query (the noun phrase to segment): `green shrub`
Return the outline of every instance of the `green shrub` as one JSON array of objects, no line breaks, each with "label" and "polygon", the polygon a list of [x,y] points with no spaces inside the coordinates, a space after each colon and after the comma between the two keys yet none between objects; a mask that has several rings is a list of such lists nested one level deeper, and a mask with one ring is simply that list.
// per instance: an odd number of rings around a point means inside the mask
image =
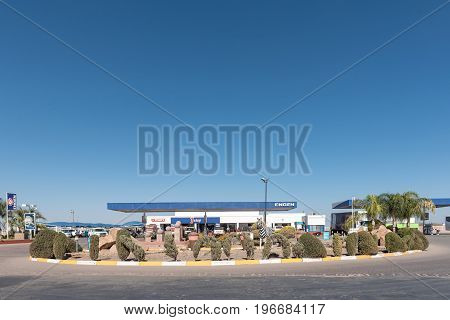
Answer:
[{"label": "green shrub", "polygon": [[304,247],[302,242],[301,241],[297,241],[293,246],[292,248],[293,256],[296,258],[303,258],[304,254]]},{"label": "green shrub", "polygon": [[378,247],[372,236],[369,232],[365,231],[361,231],[359,232],[358,233],[358,250],[359,254],[364,255],[374,255],[378,253]]},{"label": "green shrub", "polygon": [[243,245],[243,249],[246,251],[247,259],[252,260],[254,259],[254,254],[255,248],[254,243],[247,234],[243,234],[243,239],[242,243]]},{"label": "green shrub", "polygon": [[406,245],[408,250],[424,250],[424,244],[421,238],[417,233],[414,232],[409,235],[404,236],[402,239],[403,241]]},{"label": "green shrub", "polygon": [[284,236],[289,239],[291,239],[295,238],[296,231],[294,227],[290,226],[284,226],[286,227],[281,227],[283,228],[275,232],[278,233]]},{"label": "green shrub", "polygon": [[341,256],[342,254],[342,239],[340,235],[336,233],[333,235],[332,244],[332,245],[334,256]]},{"label": "green shrub", "polygon": [[120,243],[125,247],[128,252],[128,255],[131,251],[136,259],[136,260],[141,261],[145,261],[145,252],[143,248],[139,245],[134,242],[130,236],[122,235],[121,236],[117,238],[120,239]]},{"label": "green shrub", "polygon": [[212,239],[211,242],[211,260],[213,261],[217,261],[221,259],[222,251],[222,247],[221,242],[214,239]]},{"label": "green shrub", "polygon": [[272,247],[273,242],[271,237],[268,237],[265,242],[264,245],[262,253],[262,258],[264,259],[268,259],[270,255]]},{"label": "green shrub", "polygon": [[124,229],[122,229],[117,232],[116,239],[116,247],[119,259],[123,261],[125,261],[128,257],[130,253],[130,251],[124,244],[127,238],[130,238],[131,236],[128,230]]},{"label": "green shrub", "polygon": [[250,230],[253,234],[253,238],[254,240],[258,240],[260,239],[259,230],[257,227],[256,223],[255,223],[251,226]]},{"label": "green shrub", "polygon": [[133,245],[132,252],[135,257],[138,261],[145,261],[145,252],[143,248],[137,244],[133,242]]},{"label": "green shrub", "polygon": [[385,240],[386,244],[386,248],[388,252],[405,252],[407,249],[406,244],[404,243],[399,235],[393,232],[386,234]]},{"label": "green shrub", "polygon": [[223,251],[229,261],[231,254],[231,249],[232,243],[230,237],[226,237],[222,242]]},{"label": "green shrub", "polygon": [[59,233],[54,237],[53,242],[53,254],[56,259],[60,259],[61,260],[65,258],[65,256],[67,249],[68,238],[63,234]]},{"label": "green shrub", "polygon": [[[99,236],[97,235],[91,235],[89,243],[90,241],[89,253],[91,260],[95,261],[98,260],[99,254]],[[125,257],[124,261],[126,259]],[[127,256],[128,258],[128,255]]]},{"label": "green shrub", "polygon": [[358,234],[356,233],[350,233],[346,238],[346,245],[347,255],[351,256],[355,256],[358,252]]},{"label": "green shrub", "polygon": [[73,239],[67,238],[66,252],[70,253],[79,252],[83,250],[80,250],[80,246],[77,247],[77,244]]},{"label": "green shrub", "polygon": [[411,236],[413,233],[415,229],[407,228],[401,228],[397,230],[397,234],[402,238],[406,236]]},{"label": "green shrub", "polygon": [[420,250],[426,250],[429,246],[429,242],[428,240],[423,233],[416,229],[415,228],[414,233],[422,242],[423,247],[424,248]]},{"label": "green shrub", "polygon": [[278,244],[282,246],[282,250],[283,258],[288,259],[286,258],[290,258],[291,254],[291,246],[289,241],[285,236],[280,233],[275,233],[272,235],[272,239],[276,241]]},{"label": "green shrub", "polygon": [[165,254],[170,257],[174,260],[176,261],[178,254],[178,250],[174,240],[174,236],[170,232],[166,232],[164,239],[164,242]]},{"label": "green shrub", "polygon": [[303,245],[304,247],[304,257],[307,258],[325,258],[327,255],[326,249],[322,242],[316,237],[308,233],[304,233],[299,239]]},{"label": "green shrub", "polygon": [[379,240],[377,235],[376,234],[372,234],[372,237],[377,246],[378,246],[378,242]]},{"label": "green shrub", "polygon": [[194,259],[197,260],[199,254],[202,246],[203,246],[203,239],[199,238],[195,243],[192,249],[193,253]]},{"label": "green shrub", "polygon": [[54,257],[53,248],[53,242],[54,238],[58,233],[54,231],[49,229],[39,231],[31,244],[29,250],[31,257],[36,258],[45,258],[49,259]]},{"label": "green shrub", "polygon": [[286,241],[282,243],[282,250],[283,258],[286,259],[290,258],[291,256],[292,250],[290,242],[286,238]]}]

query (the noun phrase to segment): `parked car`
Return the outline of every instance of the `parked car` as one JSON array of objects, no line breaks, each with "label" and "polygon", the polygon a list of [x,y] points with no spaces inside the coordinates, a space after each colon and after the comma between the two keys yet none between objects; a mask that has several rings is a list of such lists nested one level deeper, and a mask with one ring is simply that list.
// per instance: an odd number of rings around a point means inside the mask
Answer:
[{"label": "parked car", "polygon": [[69,238],[75,237],[76,233],[75,230],[71,229],[65,229],[61,230],[61,234],[62,233],[65,235]]},{"label": "parked car", "polygon": [[224,228],[222,227],[215,227],[213,233],[215,235],[223,235],[225,232]]},{"label": "parked car", "polygon": [[105,228],[92,228],[94,229],[90,229],[89,234],[88,232],[89,236],[96,235],[100,237],[108,235],[108,233]]}]

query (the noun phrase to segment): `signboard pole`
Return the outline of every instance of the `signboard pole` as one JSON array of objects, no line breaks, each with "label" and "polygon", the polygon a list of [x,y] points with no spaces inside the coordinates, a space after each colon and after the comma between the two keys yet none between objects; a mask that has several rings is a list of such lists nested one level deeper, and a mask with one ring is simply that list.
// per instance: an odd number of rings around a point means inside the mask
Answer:
[{"label": "signboard pole", "polygon": [[8,193],[6,193],[6,198],[5,196],[6,202],[5,200],[6,216],[6,237],[8,241],[9,238],[9,219],[8,202]]}]

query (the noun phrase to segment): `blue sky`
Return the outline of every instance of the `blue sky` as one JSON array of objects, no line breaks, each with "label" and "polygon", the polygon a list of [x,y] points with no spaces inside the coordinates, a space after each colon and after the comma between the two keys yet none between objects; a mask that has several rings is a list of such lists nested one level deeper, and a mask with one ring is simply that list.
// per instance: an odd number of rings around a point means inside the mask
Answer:
[{"label": "blue sky", "polygon": [[[188,1],[20,1],[8,0],[9,4],[154,100],[191,125],[216,124],[261,124],[437,7],[445,1],[281,1]],[[0,103],[3,145],[0,161],[1,175],[0,192],[16,192],[20,202],[36,203],[49,220],[70,220],[69,210],[74,209],[78,220],[96,222],[115,222],[123,216],[106,211],[106,202],[140,202],[149,200],[179,180],[181,176],[138,176],[136,130],[140,124],[163,125],[177,122],[0,3]],[[449,197],[450,129],[448,125],[450,94],[450,9],[449,5],[277,120],[277,124],[311,124],[313,129],[304,150],[312,168],[311,176],[273,176],[274,182],[320,212],[330,213],[332,202],[370,193],[416,191],[427,197]],[[238,174],[227,176],[194,175],[160,197],[157,201],[263,201],[263,186],[258,177]],[[273,186],[269,187],[269,200],[295,199]],[[436,221],[450,214],[450,210],[438,210]]]}]

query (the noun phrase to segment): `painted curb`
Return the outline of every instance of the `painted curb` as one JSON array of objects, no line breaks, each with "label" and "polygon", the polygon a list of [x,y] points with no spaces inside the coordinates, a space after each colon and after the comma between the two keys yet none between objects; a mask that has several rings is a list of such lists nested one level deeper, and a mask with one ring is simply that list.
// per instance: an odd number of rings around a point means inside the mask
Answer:
[{"label": "painted curb", "polygon": [[423,252],[419,250],[414,250],[401,253],[402,252],[391,253],[381,253],[371,256],[364,255],[358,256],[327,257],[325,258],[306,258],[300,259],[296,258],[288,259],[279,259],[257,260],[205,261],[173,261],[169,262],[163,261],[146,261],[142,262],[132,261],[87,261],[65,260],[38,258],[30,258],[30,261],[35,262],[39,262],[55,264],[72,265],[108,266],[137,267],[213,267],[228,266],[251,265],[257,265],[295,263],[313,263],[354,260],[377,259],[385,257],[394,257],[408,255]]}]

